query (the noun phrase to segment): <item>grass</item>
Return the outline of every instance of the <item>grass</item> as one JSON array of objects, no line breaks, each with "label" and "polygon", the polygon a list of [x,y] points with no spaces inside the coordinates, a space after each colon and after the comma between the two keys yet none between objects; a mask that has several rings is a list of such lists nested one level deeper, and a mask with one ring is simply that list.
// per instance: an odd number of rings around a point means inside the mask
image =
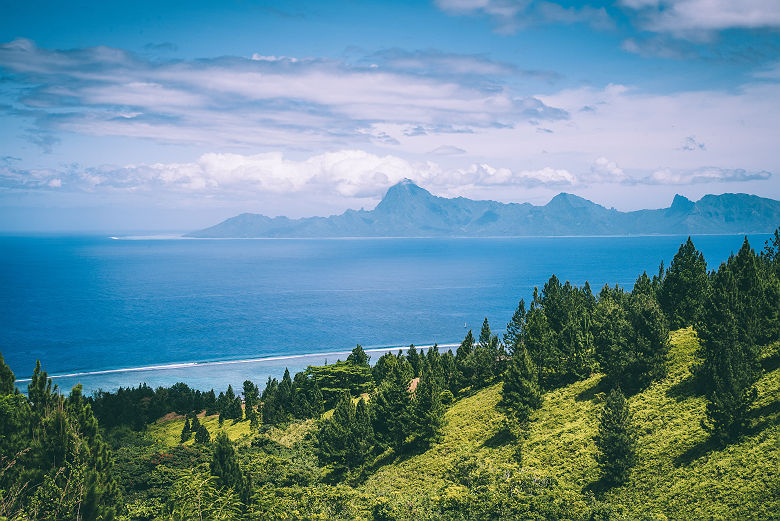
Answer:
[{"label": "grass", "polygon": [[[571,508],[584,514],[596,498],[607,502],[628,519],[780,519],[780,481],[777,477],[780,458],[780,344],[771,347],[762,361],[766,371],[758,383],[759,397],[752,410],[752,428],[741,440],[724,448],[712,447],[702,426],[706,400],[695,392],[690,371],[699,344],[695,333],[691,328],[673,332],[666,377],[628,399],[637,433],[638,462],[627,485],[605,491],[599,487],[594,438],[605,393],[600,374],[545,394],[542,408],[533,414],[525,435],[522,450],[522,472],[555,482]],[[452,476],[467,461],[478,461],[482,467],[498,469],[514,466],[515,443],[501,438],[504,415],[496,406],[500,398],[500,383],[458,400],[447,410],[442,439],[424,453],[382,462],[354,491],[362,498],[383,498],[395,503],[423,505],[463,490]],[[264,435],[290,449],[317,428],[315,419],[268,430]],[[222,429],[232,440],[245,445],[251,437],[248,421],[218,423],[217,416],[201,418],[213,437]],[[178,445],[184,419],[180,417],[152,425],[147,433],[157,444],[169,447]]]},{"label": "grass", "polygon": [[[739,441],[725,448],[711,447],[702,425],[706,400],[692,391],[690,367],[694,364],[698,340],[691,328],[672,332],[667,377],[629,399],[637,434],[639,460],[627,485],[599,493],[594,440],[604,393],[600,374],[546,394],[542,408],[533,414],[523,445],[523,470],[542,477],[554,478],[576,510],[585,512],[595,496],[609,502],[630,519],[780,519],[780,480],[776,477],[780,464],[780,369],[776,366],[777,348],[765,360],[766,372],[758,383],[759,397],[753,408],[753,429]],[[512,464],[513,444],[485,443],[499,433],[504,417],[495,406],[499,399],[499,384],[458,401],[447,411],[443,440],[424,453],[396,461],[379,469],[360,488],[374,497],[436,497],[455,485],[446,478],[466,457],[476,458],[487,466]]]}]

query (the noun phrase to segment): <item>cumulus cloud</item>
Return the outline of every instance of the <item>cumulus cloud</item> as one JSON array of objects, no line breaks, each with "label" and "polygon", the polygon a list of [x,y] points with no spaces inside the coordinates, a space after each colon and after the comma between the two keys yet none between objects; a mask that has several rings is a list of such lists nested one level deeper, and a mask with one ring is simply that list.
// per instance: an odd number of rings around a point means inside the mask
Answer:
[{"label": "cumulus cloud", "polygon": [[206,153],[193,162],[128,165],[123,167],[107,166],[81,169],[75,166],[64,170],[25,170],[13,167],[10,161],[0,166],[0,187],[22,189],[65,188],[82,191],[122,191],[126,192],[165,191],[229,195],[250,193],[281,194],[314,193],[324,195],[330,194],[352,198],[367,198],[380,196],[389,186],[409,177],[424,185],[441,190],[456,189],[465,185],[476,187],[511,186],[555,186],[576,184],[576,178],[566,170],[548,167],[536,170],[513,170],[484,164],[473,164],[463,168],[447,169],[436,163],[428,161],[412,162],[393,155],[380,156],[359,150],[342,150],[312,156],[304,160],[288,159],[281,152],[247,155],[227,153]]},{"label": "cumulus cloud", "polygon": [[[38,47],[30,40],[18,39],[0,46],[0,67],[18,87],[14,113],[34,112],[34,122],[39,132],[66,131],[89,135],[146,138],[158,141],[202,145],[320,148],[349,141],[393,145],[395,138],[375,131],[377,123],[424,127],[429,132],[450,128],[474,129],[512,126],[529,118],[544,119],[568,118],[568,113],[534,98],[518,96],[492,77],[511,72],[511,67],[482,57],[431,52],[386,57],[387,66],[370,67],[323,59],[299,59],[255,54],[250,58],[228,57],[197,60],[149,60],[120,49],[101,47],[70,50],[51,50]],[[468,79],[457,71],[481,65]],[[426,74],[419,74],[427,62],[431,65]],[[456,73],[443,73],[450,66]]]},{"label": "cumulus cloud", "polygon": [[599,157],[591,164],[590,171],[586,178],[589,182],[600,183],[631,183],[632,181],[616,163],[604,157]]}]

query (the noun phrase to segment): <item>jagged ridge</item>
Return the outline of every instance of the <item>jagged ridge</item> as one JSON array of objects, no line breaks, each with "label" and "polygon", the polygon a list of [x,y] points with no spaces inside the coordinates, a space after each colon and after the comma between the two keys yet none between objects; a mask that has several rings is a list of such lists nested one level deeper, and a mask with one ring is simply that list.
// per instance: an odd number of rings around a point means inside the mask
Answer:
[{"label": "jagged ridge", "polygon": [[707,195],[695,203],[677,194],[669,208],[626,212],[609,209],[573,194],[560,193],[545,206],[472,200],[461,197],[450,199],[433,195],[410,180],[406,179],[390,188],[374,210],[348,210],[341,215],[295,219],[280,217],[272,218],[258,214],[244,213],[209,228],[187,234],[188,237],[212,238],[283,237],[407,237],[599,235],[688,234],[721,233],[770,233],[780,224],[780,201],[746,194]]}]

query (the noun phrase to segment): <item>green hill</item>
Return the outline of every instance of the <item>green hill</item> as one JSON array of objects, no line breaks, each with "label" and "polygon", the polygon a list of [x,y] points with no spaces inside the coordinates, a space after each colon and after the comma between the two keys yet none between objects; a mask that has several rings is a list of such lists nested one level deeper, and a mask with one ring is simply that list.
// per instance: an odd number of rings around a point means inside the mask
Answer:
[{"label": "green hill", "polygon": [[[545,395],[543,407],[534,413],[523,446],[522,471],[536,480],[554,482],[575,512],[585,513],[597,499],[611,504],[616,512],[630,519],[775,519],[780,517],[780,481],[777,476],[780,468],[780,373],[777,348],[763,361],[767,371],[758,384],[759,398],[753,411],[753,430],[739,442],[717,451],[707,445],[707,436],[700,423],[704,416],[705,398],[691,393],[690,369],[698,342],[692,329],[672,332],[668,377],[629,399],[638,437],[639,461],[628,484],[600,494],[594,483],[597,475],[594,441],[603,393],[599,387],[601,376],[597,375]],[[499,400],[499,384],[457,401],[447,412],[443,440],[425,453],[382,467],[361,486],[361,490],[374,497],[385,497],[395,510],[411,503],[422,508],[427,502],[463,492],[460,485],[446,477],[458,472],[458,466],[477,466],[503,472],[513,465],[514,442],[501,442],[502,414],[495,407]]]},{"label": "green hill", "polygon": [[[673,332],[666,377],[629,399],[638,441],[638,462],[627,485],[605,490],[599,483],[594,438],[604,395],[600,374],[545,394],[543,406],[534,412],[520,442],[507,435],[505,417],[499,409],[500,383],[459,399],[447,411],[442,439],[424,453],[393,459],[387,453],[349,484],[328,484],[328,469],[311,467],[311,485],[269,488],[265,519],[427,519],[513,519],[510,507],[489,508],[519,499],[536,519],[780,519],[780,407],[780,343],[769,348],[762,361],[765,371],[758,383],[759,396],[752,411],[752,429],[740,441],[724,448],[712,447],[702,426],[706,400],[695,393],[690,369],[699,343],[691,328]],[[302,461],[312,461],[310,436],[317,428],[314,420],[292,423],[285,429],[273,428],[261,436],[278,448],[273,459],[253,459],[248,421],[218,425],[214,416],[202,420],[213,434],[223,429],[237,444],[249,471],[262,482],[270,460],[275,466],[273,472],[288,472]],[[154,441],[155,453],[176,448],[184,419],[176,418],[149,426],[146,437]],[[517,444],[521,444],[522,464],[516,463]]]}]

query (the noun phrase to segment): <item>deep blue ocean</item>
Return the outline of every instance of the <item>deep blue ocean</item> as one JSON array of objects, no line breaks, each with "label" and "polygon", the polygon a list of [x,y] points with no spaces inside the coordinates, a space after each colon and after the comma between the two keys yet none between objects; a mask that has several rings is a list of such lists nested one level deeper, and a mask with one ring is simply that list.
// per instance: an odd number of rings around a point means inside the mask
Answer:
[{"label": "deep blue ocean", "polygon": [[[652,275],[662,261],[668,265],[685,237],[674,236],[455,239],[335,239],[243,240],[115,239],[104,237],[0,237],[0,350],[24,388],[37,358],[64,391],[81,381],[87,392],[146,382],[154,386],[184,381],[195,388],[220,390],[248,379],[263,385],[269,375],[280,377],[287,366],[292,371],[342,358],[358,343],[369,349],[374,360],[389,347],[459,343],[469,327],[478,333],[485,316],[495,331],[502,332],[521,298],[529,299],[535,286],[541,287],[552,273],[579,286],[588,280],[596,293],[606,282],[631,288],[636,277],[645,270]],[[744,236],[695,236],[694,241],[712,269],[740,248]],[[769,235],[749,236],[752,247],[760,251]]]}]

